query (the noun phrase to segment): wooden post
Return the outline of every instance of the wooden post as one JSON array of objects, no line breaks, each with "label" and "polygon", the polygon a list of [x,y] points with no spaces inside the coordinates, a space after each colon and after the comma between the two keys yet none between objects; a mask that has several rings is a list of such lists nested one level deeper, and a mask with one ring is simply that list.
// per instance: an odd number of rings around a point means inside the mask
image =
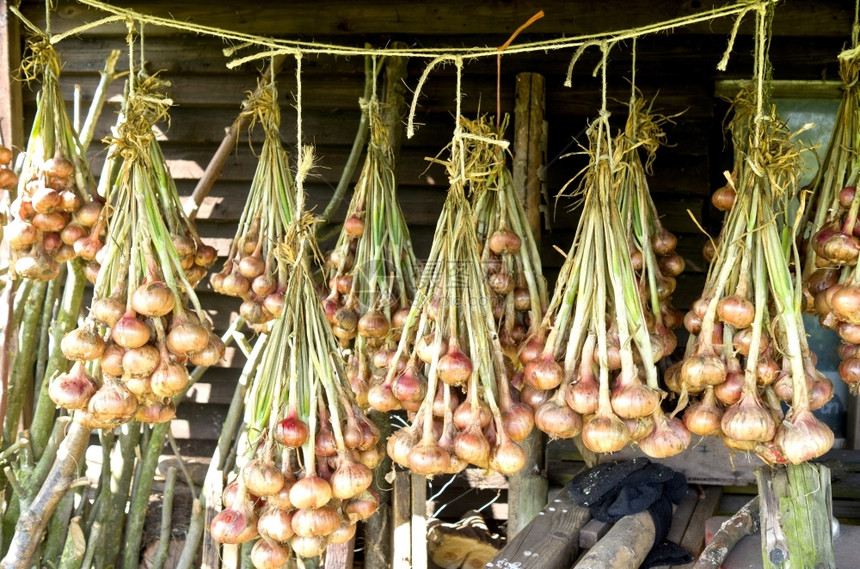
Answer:
[{"label": "wooden post", "polygon": [[763,569],[836,569],[835,554],[831,529],[832,513],[831,481],[829,468],[821,464],[804,463],[785,467],[758,467],[755,472],[760,500],[760,521],[762,537]]},{"label": "wooden post", "polygon": [[352,568],[353,564],[354,551],[355,547],[355,535],[351,539],[345,543],[336,545],[330,545],[326,548],[326,552],[324,564],[324,569],[337,569]]},{"label": "wooden post", "polygon": [[[391,461],[386,454],[384,461],[374,472],[374,489],[378,492],[380,500],[377,513],[365,522],[364,568],[369,569],[387,569],[397,564],[392,565],[392,542],[390,538],[392,527],[391,491],[386,489],[390,486],[383,478],[391,469]],[[397,166],[402,138],[402,118],[405,112],[405,85],[404,80],[407,74],[407,61],[404,57],[386,58],[385,69],[384,101],[386,105],[383,111],[383,124],[389,128],[391,146],[394,158],[394,173],[397,180]],[[373,411],[369,415],[379,429],[383,441],[392,433],[388,413]],[[404,42],[395,42],[390,46],[396,50],[407,46]]]},{"label": "wooden post", "polygon": [[[412,514],[411,503],[411,476],[409,472],[399,469],[395,474],[392,492],[392,531],[391,535],[392,543],[391,548],[392,554],[390,567],[410,567],[411,559],[411,518]],[[383,539],[383,535],[376,538]]]},{"label": "wooden post", "polygon": [[[522,202],[535,240],[539,244],[541,233],[541,222],[540,205],[543,192],[543,166],[546,146],[545,105],[545,81],[543,76],[535,73],[519,73],[516,78],[516,90],[514,156],[512,173],[515,187]],[[509,478],[507,538],[511,539],[527,525],[547,503],[548,481],[543,474],[544,450],[546,436],[535,428],[522,444],[526,452],[526,464],[522,470]]]},{"label": "wooden post", "polygon": [[411,569],[428,569],[427,541],[426,498],[427,481],[424,476],[412,474],[411,479]]},{"label": "wooden post", "polygon": [[9,0],[0,0],[0,57],[0,142],[8,147],[16,147],[21,150],[24,146],[23,117],[23,109],[20,82],[13,79],[20,62],[20,33],[18,20],[14,17],[10,18],[10,14],[8,10]]}]

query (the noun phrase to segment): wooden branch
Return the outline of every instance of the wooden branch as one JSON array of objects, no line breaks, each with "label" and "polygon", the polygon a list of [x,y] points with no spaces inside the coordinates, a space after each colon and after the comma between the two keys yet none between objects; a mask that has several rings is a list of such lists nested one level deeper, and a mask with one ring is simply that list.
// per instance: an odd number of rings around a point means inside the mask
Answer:
[{"label": "wooden branch", "polygon": [[719,529],[714,535],[711,542],[706,546],[694,564],[690,569],[719,569],[723,562],[734,547],[743,537],[759,532],[759,497],[755,496],[735,514],[723,523]]},{"label": "wooden branch", "polygon": [[92,431],[76,423],[72,422],[58,453],[52,469],[38,493],[24,512],[20,515],[6,555],[0,563],[0,569],[30,569],[31,561],[42,539],[43,534],[50,518],[56,507],[71,485],[87,446]]},{"label": "wooden branch", "polygon": [[[235,120],[228,130],[218,149],[211,159],[193,192],[186,206],[186,215],[193,221],[196,217],[200,206],[219,176],[228,157],[236,145],[241,131],[248,126],[250,117],[241,113]],[[272,56],[271,63],[263,72],[264,76],[279,71],[286,58],[285,54]],[[254,96],[259,95],[259,88],[254,92]]]},{"label": "wooden branch", "polygon": [[646,510],[638,513],[626,516],[617,522],[613,526],[599,542],[575,565],[574,569],[625,569],[639,567],[653,546],[655,537],[655,527],[651,514]]},{"label": "wooden branch", "polygon": [[96,125],[96,123],[101,114],[104,103],[107,97],[107,88],[119,75],[115,70],[120,54],[120,50],[112,50],[106,59],[104,68],[100,73],[100,80],[94,92],[93,98],[84,123],[80,130],[78,138],[82,149],[86,151],[91,141]]},{"label": "wooden branch", "polygon": [[[318,238],[323,227],[330,224],[346,193],[365,147],[369,134],[369,121],[367,112],[363,112],[360,119],[358,129],[351,149],[335,191],[323,212],[322,217],[323,223],[319,224],[316,230]],[[365,57],[365,78],[364,99],[368,100],[371,96],[376,77],[373,73],[370,57]]]}]

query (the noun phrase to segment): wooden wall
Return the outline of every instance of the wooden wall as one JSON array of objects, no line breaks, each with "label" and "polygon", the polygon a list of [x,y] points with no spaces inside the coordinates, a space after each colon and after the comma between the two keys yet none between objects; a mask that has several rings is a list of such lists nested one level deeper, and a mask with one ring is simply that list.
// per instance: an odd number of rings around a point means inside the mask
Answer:
[{"label": "wooden wall", "polygon": [[[626,28],[704,11],[712,4],[698,0],[590,1],[439,0],[432,2],[373,1],[289,2],[271,1],[239,3],[222,0],[195,2],[125,0],[113,4],[157,15],[250,33],[361,46],[366,42],[378,47],[398,39],[416,47],[500,45],[517,26],[541,8],[547,15],[519,37],[524,41]],[[650,186],[666,227],[677,235],[688,269],[680,279],[674,303],[684,310],[701,288],[706,266],[700,252],[704,240],[687,211],[716,231],[720,219],[709,205],[709,194],[728,164],[720,129],[724,107],[713,97],[717,79],[749,77],[752,69],[750,22],[743,24],[726,74],[715,71],[733,21],[723,20],[638,40],[637,85],[662,114],[680,114],[667,129],[669,146],[659,151]],[[252,65],[228,71],[221,39],[149,26],[144,29],[146,62],[173,84],[169,94],[174,100],[170,124],[160,125],[162,145],[182,195],[188,196],[237,113],[246,91],[254,88],[258,70]],[[358,103],[364,84],[363,58],[307,55],[303,58],[304,128],[306,141],[315,143],[320,161],[309,186],[310,202],[323,208],[338,181],[360,118]],[[571,51],[511,55],[502,58],[502,112],[512,112],[516,73],[529,71],[545,74],[547,87],[548,153],[547,177],[551,197],[581,168],[581,159],[560,157],[585,142],[583,130],[600,108],[599,80],[591,75],[600,54],[588,51],[576,65],[572,89],[562,86]],[[419,99],[416,136],[403,144],[400,166],[400,197],[419,257],[426,255],[448,184],[441,167],[428,165],[424,157],[435,156],[449,142],[453,127],[455,73],[450,65],[433,71]],[[775,79],[814,80],[837,77],[836,56],[849,36],[854,4],[844,0],[786,1],[778,6],[771,51]],[[243,358],[233,350],[223,366],[208,371],[180,408],[174,432],[191,454],[206,455],[212,450]],[[200,234],[224,254],[234,233],[256,162],[246,137],[242,138],[203,206],[198,221]],[[65,65],[61,81],[68,102],[79,84],[83,106],[89,103],[107,52],[112,49],[126,50],[124,23],[91,29],[57,45]],[[563,259],[555,247],[568,251],[577,217],[569,198],[548,203],[550,223],[543,229],[542,252],[548,278],[552,279]],[[466,62],[463,79],[463,112],[469,117],[495,108],[496,61],[487,58]],[[614,47],[609,62],[609,106],[615,120],[623,121],[624,103],[629,97],[630,43]],[[292,94],[295,88],[294,65],[288,60],[280,79],[284,142],[292,148],[296,142]],[[102,16],[70,0],[60,0],[50,22],[55,34]],[[239,304],[232,299],[214,294],[206,285],[199,294],[219,330],[226,329]],[[103,137],[114,120],[121,86],[118,81],[111,89],[111,102],[100,119],[96,137]],[[36,25],[45,26],[44,3],[24,2],[22,10]],[[408,88],[413,89],[427,61],[412,58],[408,64]],[[24,121],[34,114],[35,90],[23,87]],[[105,149],[96,143],[91,150],[96,169],[103,162]],[[251,134],[251,143],[260,143],[260,131]],[[119,69],[128,69],[127,57],[121,57]]]}]

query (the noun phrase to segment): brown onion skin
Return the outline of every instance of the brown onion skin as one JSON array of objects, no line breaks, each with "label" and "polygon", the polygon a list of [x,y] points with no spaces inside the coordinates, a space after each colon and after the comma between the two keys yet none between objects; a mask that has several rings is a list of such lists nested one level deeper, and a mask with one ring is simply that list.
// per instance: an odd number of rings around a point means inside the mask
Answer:
[{"label": "brown onion skin", "polygon": [[689,445],[691,441],[691,435],[682,422],[678,419],[667,417],[659,411],[655,414],[655,425],[652,432],[638,441],[639,448],[648,456],[654,458],[665,458],[676,455],[684,451]]},{"label": "brown onion skin", "polygon": [[774,441],[784,457],[793,464],[799,464],[818,457],[822,455],[832,448],[835,436],[828,426],[815,417],[811,411],[807,409],[798,411],[791,410],[777,430]]},{"label": "brown onion skin", "polygon": [[582,440],[584,445],[593,452],[604,453],[610,453],[618,451],[625,447],[631,439],[630,431],[625,423],[615,415],[611,413],[596,415],[586,422],[582,429]]},{"label": "brown onion skin", "polygon": [[583,424],[582,417],[566,404],[559,402],[557,398],[552,398],[539,406],[535,412],[535,426],[542,431],[554,438],[572,438],[579,434],[582,430]]},{"label": "brown onion skin", "polygon": [[238,544],[245,543],[254,539],[259,535],[256,526],[257,519],[252,512],[244,512],[238,509],[226,508],[217,514],[210,524],[210,531],[214,539],[219,543],[226,544]]},{"label": "brown onion skin", "polygon": [[63,338],[61,342],[61,349],[64,356],[71,360],[78,361],[89,361],[101,357],[104,352],[106,346],[104,340],[95,332],[87,328],[78,328],[67,333]]},{"label": "brown onion skin", "polygon": [[307,476],[300,479],[294,484],[290,490],[290,500],[295,507],[300,509],[317,508],[322,506],[328,503],[332,496],[332,490],[330,484],[325,480],[316,476]]},{"label": "brown onion skin", "polygon": [[279,569],[285,566],[290,558],[290,549],[275,542],[265,539],[261,539],[254,544],[250,556],[252,566],[256,569]]},{"label": "brown onion skin", "polygon": [[526,458],[525,452],[520,445],[506,437],[502,440],[497,442],[496,446],[492,449],[490,459],[490,468],[502,474],[507,475],[513,474],[520,471],[525,464]]},{"label": "brown onion skin", "polygon": [[680,370],[680,381],[693,387],[703,387],[709,385],[716,385],[723,382],[726,376],[726,371],[724,362],[718,357],[714,355],[703,354],[685,359]]},{"label": "brown onion skin", "polygon": [[342,518],[335,509],[330,506],[323,506],[313,509],[299,509],[294,512],[291,522],[292,528],[296,535],[302,537],[325,536],[335,531],[341,524]]},{"label": "brown onion skin", "polygon": [[373,473],[368,467],[361,463],[348,458],[345,458],[332,475],[329,481],[332,491],[332,497],[339,499],[350,499],[369,488],[373,480]]},{"label": "brown onion skin", "polygon": [[564,374],[560,365],[553,359],[551,354],[546,354],[526,364],[523,380],[529,385],[536,389],[543,390],[549,390],[554,389],[560,385],[563,379]]},{"label": "brown onion skin", "polygon": [[765,409],[757,395],[745,389],[739,401],[725,410],[721,423],[721,429],[726,436],[737,441],[765,442],[772,439],[775,433],[776,427],[773,417],[769,410]]},{"label": "brown onion skin", "polygon": [[433,441],[427,442],[421,441],[409,451],[408,458],[408,464],[413,473],[425,476],[429,476],[446,473],[450,465],[451,457],[447,451]]},{"label": "brown onion skin", "polygon": [[86,373],[83,365],[78,361],[68,373],[62,374],[52,379],[49,384],[48,392],[51,399],[56,405],[69,410],[86,409],[89,401],[97,390],[96,384]]}]

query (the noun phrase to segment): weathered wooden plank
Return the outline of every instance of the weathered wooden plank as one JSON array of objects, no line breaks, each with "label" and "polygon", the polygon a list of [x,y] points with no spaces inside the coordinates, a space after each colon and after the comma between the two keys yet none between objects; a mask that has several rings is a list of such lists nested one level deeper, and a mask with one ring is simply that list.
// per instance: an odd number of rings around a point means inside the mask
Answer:
[{"label": "weathered wooden plank", "polygon": [[[694,437],[693,442],[687,450],[680,454],[666,459],[649,459],[653,462],[665,465],[686,475],[689,484],[735,485],[739,486],[754,483],[753,469],[764,463],[753,454],[736,453],[732,455],[719,438],[710,437]],[[558,440],[547,446],[548,458],[554,461],[548,472],[561,473],[565,465],[554,462],[560,460],[581,460],[572,441]],[[645,455],[637,449],[627,447],[616,453],[601,456],[601,461],[627,460]],[[554,477],[559,475],[554,473],[551,483],[555,484],[566,482]],[[569,470],[579,467],[572,465]]]},{"label": "weathered wooden plank", "polygon": [[577,555],[579,547],[579,534],[581,529],[590,519],[590,513],[588,509],[577,504],[570,498],[566,491],[562,489],[539,514],[536,518],[514,537],[497,555],[488,567],[507,569],[514,567],[521,569],[567,569]]},{"label": "weathered wooden plank", "polygon": [[[720,501],[722,494],[722,487],[718,486],[704,486],[704,496],[700,496],[683,537],[678,545],[679,545],[691,553],[695,559],[704,547],[705,529],[705,523],[707,519],[713,516]],[[688,569],[693,564],[688,564],[681,566],[676,566],[676,569]]]},{"label": "weathered wooden plank", "polygon": [[836,569],[833,538],[831,527],[832,512],[829,469],[824,465],[809,463],[779,467],[762,467],[755,470],[760,498],[760,522],[762,541],[762,556],[764,569],[776,569],[784,567],[819,567],[823,569]]},{"label": "weathered wooden plank", "polygon": [[0,46],[2,50],[0,54],[0,143],[10,148],[14,147],[22,148],[24,144],[24,120],[22,106],[22,96],[21,83],[13,79],[13,75],[19,64],[21,55],[20,44],[20,26],[17,18],[8,11],[9,2],[5,0],[0,0]]},{"label": "weathered wooden plank", "polygon": [[595,546],[606,534],[612,526],[610,523],[592,519],[584,526],[580,532],[579,546],[583,549],[589,549]]},{"label": "weathered wooden plank", "polygon": [[693,489],[689,489],[685,497],[674,511],[673,516],[672,523],[665,539],[679,545],[688,527],[698,501],[698,493]]},{"label": "weathered wooden plank", "polygon": [[[428,35],[436,34],[477,33],[504,35],[515,29],[530,15],[546,6],[533,0],[513,4],[484,2],[476,0],[402,4],[396,0],[377,1],[370,5],[341,0],[328,3],[323,11],[316,4],[292,3],[287,10],[283,3],[272,0],[258,1],[249,6],[225,2],[209,2],[205,6],[192,3],[178,3],[172,0],[134,0],[112,3],[118,6],[180,21],[270,36],[303,36],[369,34]],[[669,2],[664,0],[631,4],[622,0],[612,0],[599,3],[580,1],[553,4],[552,17],[540,19],[529,28],[528,35],[553,34],[577,35],[627,29],[665,20],[702,13],[707,8],[700,2]],[[774,35],[845,37],[849,32],[853,14],[851,5],[835,0],[820,0],[814,3],[789,3],[779,7],[773,26]],[[104,14],[79,4],[63,4],[52,16],[52,27],[59,32],[95,19]],[[726,34],[733,23],[731,17],[687,26],[680,33]],[[126,29],[122,22],[87,30],[86,35],[124,34]],[[146,33],[151,36],[183,33],[179,30],[149,26]],[[39,25],[44,25],[44,15],[28,3],[27,14]],[[749,17],[741,27],[742,33],[750,34],[754,26]]]}]

